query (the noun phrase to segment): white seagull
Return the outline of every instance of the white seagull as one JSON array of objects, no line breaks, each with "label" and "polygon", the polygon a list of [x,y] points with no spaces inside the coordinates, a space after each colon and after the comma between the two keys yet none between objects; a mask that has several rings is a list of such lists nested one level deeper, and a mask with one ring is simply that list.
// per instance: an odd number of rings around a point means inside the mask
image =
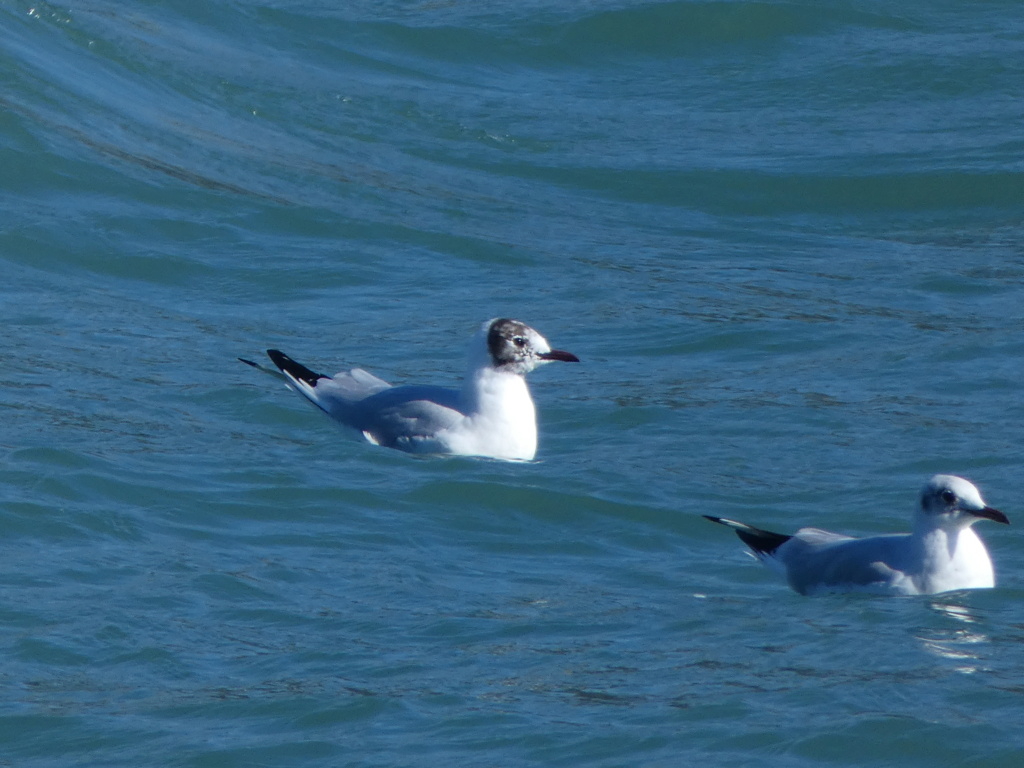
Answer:
[{"label": "white seagull", "polygon": [[923,488],[911,533],[855,538],[814,528],[802,528],[791,536],[766,531],[728,519],[706,516],[710,520],[730,527],[763,563],[784,574],[793,590],[806,595],[833,592],[867,592],[895,595],[933,594],[955,590],[993,587],[995,582],[992,563],[984,543],[972,529],[972,525],[982,518],[1008,524],[1006,515],[986,504],[975,486],[964,478],[948,475],[935,475]]},{"label": "white seagull", "polygon": [[[485,322],[470,344],[468,367],[461,390],[430,386],[393,386],[358,367],[331,377],[316,373],[277,350],[267,350],[267,354],[286,379],[287,385],[341,424],[357,430],[368,442],[413,453],[469,455],[511,460],[532,460],[536,454],[537,434],[535,407],[524,376],[538,366],[549,361],[580,362],[574,354],[551,348],[546,339],[528,325],[513,319],[498,318]],[[261,369],[256,363],[240,358],[243,362]]]}]

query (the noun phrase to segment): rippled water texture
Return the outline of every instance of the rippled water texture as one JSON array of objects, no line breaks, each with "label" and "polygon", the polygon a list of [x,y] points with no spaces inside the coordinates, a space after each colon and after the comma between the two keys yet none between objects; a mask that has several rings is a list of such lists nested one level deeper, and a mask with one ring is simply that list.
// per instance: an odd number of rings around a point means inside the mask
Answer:
[{"label": "rippled water texture", "polygon": [[[748,766],[1019,766],[1024,752],[1024,589],[1021,383],[1024,365],[1024,5],[1015,2],[544,2],[90,2],[68,5],[0,1],[0,316],[3,332],[0,450],[0,764],[16,766]],[[235,361],[276,346],[319,371],[360,365],[389,380],[457,384],[467,339],[483,319],[519,317],[584,361],[531,375],[542,435],[535,463],[413,457],[351,441],[277,382]],[[800,598],[744,554],[736,537],[699,517],[720,514],[786,532],[808,523],[856,534],[903,530],[922,483],[935,471],[967,475],[1016,526],[979,525],[997,565],[997,589],[921,599]]]}]

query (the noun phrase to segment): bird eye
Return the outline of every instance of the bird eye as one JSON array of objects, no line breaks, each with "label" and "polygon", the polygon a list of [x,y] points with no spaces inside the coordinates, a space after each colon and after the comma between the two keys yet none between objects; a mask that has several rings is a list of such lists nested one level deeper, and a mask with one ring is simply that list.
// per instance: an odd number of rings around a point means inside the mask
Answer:
[{"label": "bird eye", "polygon": [[957,498],[956,494],[950,490],[945,490],[941,492],[941,497],[944,502],[948,504],[952,504],[956,502]]},{"label": "bird eye", "polygon": [[512,338],[513,343],[519,348],[522,348],[526,346],[526,341],[525,337],[520,336],[516,336]]}]

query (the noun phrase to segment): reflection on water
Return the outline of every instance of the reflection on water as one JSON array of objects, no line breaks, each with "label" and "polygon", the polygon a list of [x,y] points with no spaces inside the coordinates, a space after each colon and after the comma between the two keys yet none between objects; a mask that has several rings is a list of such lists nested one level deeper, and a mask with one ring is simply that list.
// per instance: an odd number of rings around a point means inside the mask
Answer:
[{"label": "reflection on water", "polygon": [[971,612],[966,606],[949,602],[932,601],[929,605],[932,609],[941,614],[963,623],[970,624],[975,624],[979,622],[979,617]]},{"label": "reflection on water", "polygon": [[929,603],[930,608],[945,619],[952,619],[955,624],[968,626],[955,626],[948,628],[922,628],[916,636],[926,650],[941,658],[953,660],[960,663],[956,670],[963,673],[972,674],[983,670],[982,666],[969,662],[981,660],[978,645],[991,643],[989,636],[969,626],[980,624],[980,615],[947,596],[940,600],[934,600]]}]

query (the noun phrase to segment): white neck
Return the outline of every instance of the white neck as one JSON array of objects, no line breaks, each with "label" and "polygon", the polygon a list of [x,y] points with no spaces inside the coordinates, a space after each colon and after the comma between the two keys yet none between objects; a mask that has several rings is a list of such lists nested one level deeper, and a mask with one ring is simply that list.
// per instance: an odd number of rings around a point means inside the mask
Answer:
[{"label": "white neck", "polygon": [[499,417],[504,413],[513,413],[534,417],[533,402],[526,382],[523,376],[514,373],[502,371],[489,365],[479,367],[468,372],[462,388],[462,401],[466,415],[485,415],[491,417]]},{"label": "white neck", "polygon": [[985,545],[969,525],[959,527],[926,529],[922,527],[915,530],[913,537],[920,545],[919,554],[920,559],[919,588],[928,593],[940,592],[958,589],[989,587],[994,585],[993,568]]},{"label": "white neck", "polygon": [[472,368],[466,375],[461,394],[462,404],[467,423],[467,439],[474,441],[474,452],[508,458],[531,460],[536,453],[537,435],[535,408],[524,376],[498,370],[489,365]]}]

